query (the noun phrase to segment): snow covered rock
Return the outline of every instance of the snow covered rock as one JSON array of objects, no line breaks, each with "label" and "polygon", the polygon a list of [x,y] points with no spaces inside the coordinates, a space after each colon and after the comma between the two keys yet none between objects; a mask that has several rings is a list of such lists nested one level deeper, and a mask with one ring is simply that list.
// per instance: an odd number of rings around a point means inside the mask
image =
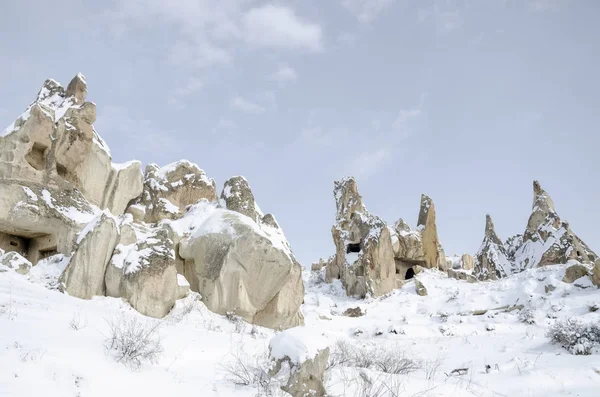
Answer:
[{"label": "snow covered rock", "polygon": [[220,208],[218,204],[201,201],[188,209],[185,217],[178,221],[172,223],[174,228],[179,228],[186,222],[190,222],[180,243],[178,252],[184,261],[184,275],[191,285],[191,289],[200,293],[204,302],[211,311],[221,314],[234,313],[249,322],[271,328],[288,328],[303,324],[303,316],[300,309],[304,296],[304,288],[301,276],[301,267],[294,257],[281,229],[262,223],[256,223],[249,217],[236,212]]},{"label": "snow covered rock", "polygon": [[334,195],[336,202],[336,222],[332,229],[332,234],[336,249],[336,254],[332,262],[327,266],[326,279],[330,281],[337,278],[341,280],[348,294],[354,296],[364,297],[368,294],[378,296],[388,293],[396,286],[396,273],[391,232],[383,220],[369,213],[363,203],[354,178],[350,177],[334,182]]},{"label": "snow covered rock", "polygon": [[255,199],[247,180],[241,176],[235,176],[226,181],[220,197],[225,203],[226,209],[237,212],[247,216],[257,223],[262,219],[263,215],[260,210],[256,205]]},{"label": "snow covered rock", "polygon": [[554,204],[548,193],[541,187],[538,181],[533,182],[534,193],[533,208],[523,238],[523,242],[515,252],[514,256],[516,264],[520,269],[524,269],[553,264],[564,264],[571,260],[576,260],[582,263],[594,263],[598,258],[596,254],[574,233],[570,229],[568,223],[561,220],[555,210]]},{"label": "snow covered rock", "polygon": [[80,233],[77,239],[77,246],[59,280],[60,289],[72,296],[84,299],[90,299],[94,296],[104,296],[106,288],[104,279],[107,265],[110,260],[119,236],[119,232],[116,221],[112,216],[103,213],[91,221]]},{"label": "snow covered rock", "polygon": [[512,265],[508,258],[504,245],[495,232],[494,225],[490,215],[487,213],[486,218],[485,235],[479,250],[476,255],[473,273],[476,278],[480,280],[495,280],[506,276],[512,274]]},{"label": "snow covered rock", "polygon": [[275,363],[274,367],[271,371],[271,376],[284,379],[285,384],[280,388],[295,397],[304,397],[309,396],[320,397],[325,396],[324,375],[329,359],[328,340],[319,334],[301,327],[297,327],[280,333],[271,339],[269,344],[270,356]]},{"label": "snow covered rock", "polygon": [[13,270],[18,273],[22,275],[28,274],[32,266],[31,262],[16,252],[7,252],[0,255],[0,264],[5,267]]},{"label": "snow covered rock", "polygon": [[177,219],[181,217],[186,207],[197,202],[202,198],[212,202],[217,200],[215,180],[207,177],[204,171],[195,164],[185,160],[181,160],[162,167],[152,163],[146,167],[144,178],[144,185],[142,194],[126,211],[131,213],[136,221],[143,221],[147,223],[155,223],[165,219]]},{"label": "snow covered rock", "polygon": [[593,284],[599,287],[600,287],[600,259],[599,259],[595,261],[595,263],[592,274],[592,280]]},{"label": "snow covered rock", "polygon": [[562,281],[566,283],[573,283],[580,278],[586,276],[590,276],[590,269],[586,266],[578,262],[574,262],[570,266],[566,268],[564,277],[563,277]]},{"label": "snow covered rock", "polygon": [[0,180],[0,250],[17,252],[28,259],[34,265],[41,259],[57,253],[70,255],[75,247],[76,234],[101,211],[97,208],[91,205],[77,189],[72,188],[56,189],[31,182],[4,180]]},{"label": "snow covered rock", "polygon": [[467,270],[472,270],[474,267],[475,260],[473,256],[469,254],[466,253],[461,256],[461,264],[462,269]]},{"label": "snow covered rock", "polygon": [[422,296],[427,296],[428,294],[427,288],[425,286],[421,281],[415,278],[414,284],[415,282],[415,288],[417,295]]},{"label": "snow covered rock", "polygon": [[60,84],[53,80],[46,80],[37,97],[22,115],[0,134],[0,179],[11,180],[37,184],[60,190],[77,188],[91,204],[105,208],[118,215],[123,212],[128,202],[140,194],[142,186],[140,162],[132,162],[124,166],[116,166],[111,163],[111,157],[105,144],[93,128],[93,124],[96,119],[96,107],[94,103],[85,101],[87,87],[83,76],[79,73],[69,85],[66,92]]},{"label": "snow covered rock", "polygon": [[436,217],[435,212],[435,207],[432,199],[423,193],[421,199],[420,210],[418,218],[417,227],[421,234],[421,237],[426,268],[437,268],[443,271],[447,270],[445,255],[437,233]]},{"label": "snow covered rock", "polygon": [[173,241],[169,237],[169,230],[162,227],[154,227],[127,223],[122,226],[122,237],[115,249],[105,274],[106,290],[106,296],[121,297],[131,304],[134,309],[147,316],[158,318],[166,316],[174,305],[176,300],[182,298],[188,292],[182,276],[177,274]]}]

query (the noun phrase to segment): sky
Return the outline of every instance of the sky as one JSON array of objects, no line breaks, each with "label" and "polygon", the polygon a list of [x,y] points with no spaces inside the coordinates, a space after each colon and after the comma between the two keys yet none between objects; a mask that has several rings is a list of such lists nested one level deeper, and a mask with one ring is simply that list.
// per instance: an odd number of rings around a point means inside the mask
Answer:
[{"label": "sky", "polygon": [[501,239],[524,231],[532,204],[532,181],[537,178],[553,198],[558,213],[591,248],[600,251],[599,173],[600,71],[600,2],[593,0],[420,0],[291,0],[287,1],[229,0],[8,1],[0,0],[0,129],[10,124],[31,102],[45,79],[52,77],[66,85],[78,71],[86,75],[89,101],[97,103],[96,130],[110,146],[114,163],[134,159],[164,165],[182,158],[196,163],[217,181],[219,193],[229,176],[245,175],[262,210],[275,214],[300,262],[305,265],[335,253],[331,230],[335,215],[332,182],[350,174],[355,177],[367,209],[391,223],[401,218],[416,227],[421,192],[430,195],[435,202],[439,236],[447,254],[476,253],[483,238],[486,212],[491,214]]}]

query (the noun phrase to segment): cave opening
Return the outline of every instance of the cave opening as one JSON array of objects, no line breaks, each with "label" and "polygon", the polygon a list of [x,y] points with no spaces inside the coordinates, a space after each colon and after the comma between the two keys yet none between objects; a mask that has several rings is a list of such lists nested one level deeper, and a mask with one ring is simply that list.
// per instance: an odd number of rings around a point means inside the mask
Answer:
[{"label": "cave opening", "polygon": [[362,250],[361,249],[360,243],[349,243],[347,246],[346,253],[358,253]]},{"label": "cave opening", "polygon": [[405,276],[405,280],[408,280],[413,278],[415,274],[414,270],[411,266],[406,272]]}]

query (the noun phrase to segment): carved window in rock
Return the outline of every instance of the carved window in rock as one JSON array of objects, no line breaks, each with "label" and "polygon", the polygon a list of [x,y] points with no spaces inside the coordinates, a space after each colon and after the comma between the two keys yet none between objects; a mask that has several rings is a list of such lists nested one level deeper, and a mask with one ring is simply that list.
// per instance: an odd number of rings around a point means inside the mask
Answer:
[{"label": "carved window in rock", "polygon": [[33,145],[30,150],[25,157],[30,166],[39,171],[42,171],[46,169],[46,158],[47,146],[36,142]]},{"label": "carved window in rock", "polygon": [[411,266],[406,272],[405,276],[405,280],[407,280],[412,279],[415,275],[414,269]]},{"label": "carved window in rock", "polygon": [[359,243],[349,243],[346,248],[346,253],[359,253],[361,250],[361,244]]}]

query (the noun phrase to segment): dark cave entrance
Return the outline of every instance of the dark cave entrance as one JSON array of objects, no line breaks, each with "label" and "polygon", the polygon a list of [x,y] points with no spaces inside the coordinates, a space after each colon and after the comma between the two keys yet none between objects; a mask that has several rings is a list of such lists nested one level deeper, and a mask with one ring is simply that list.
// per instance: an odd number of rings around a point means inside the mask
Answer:
[{"label": "dark cave entrance", "polygon": [[360,243],[349,243],[347,246],[346,253],[359,253],[361,250]]},{"label": "dark cave entrance", "polygon": [[405,276],[405,280],[408,280],[413,278],[415,274],[414,270],[411,266],[406,272]]}]

